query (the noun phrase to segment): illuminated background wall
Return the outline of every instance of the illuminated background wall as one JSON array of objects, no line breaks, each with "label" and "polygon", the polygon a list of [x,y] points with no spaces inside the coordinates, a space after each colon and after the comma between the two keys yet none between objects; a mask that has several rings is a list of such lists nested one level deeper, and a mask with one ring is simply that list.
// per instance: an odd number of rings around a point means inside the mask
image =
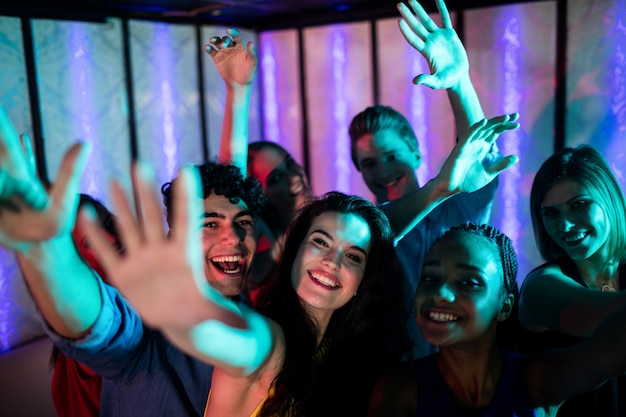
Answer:
[{"label": "illuminated background wall", "polygon": [[[169,181],[181,164],[212,158],[217,153],[224,97],[224,86],[207,54],[201,51],[201,44],[225,28],[110,18],[104,23],[27,19],[0,16],[0,101],[19,131],[34,135],[49,178],[54,178],[63,152],[76,139],[92,142],[93,150],[81,189],[110,204],[106,184],[115,176],[127,187],[129,163],[135,156],[155,163],[160,182]],[[590,143],[602,151],[625,186],[626,110],[626,4],[619,0],[568,0],[563,39],[559,37],[557,2],[543,1],[464,11],[452,18],[463,23],[462,37],[469,55],[472,76],[487,117],[519,111],[521,129],[503,136],[499,142],[502,153],[520,155],[520,164],[502,175],[492,221],[512,238],[520,258],[520,279],[541,261],[534,244],[528,209],[528,196],[535,171],[555,147]],[[411,84],[412,77],[428,70],[422,57],[408,46],[397,29],[397,19],[377,20],[258,33],[244,30],[244,38],[257,42],[261,67],[252,101],[250,133],[252,141],[263,139],[279,142],[307,167],[315,193],[337,190],[372,197],[351,164],[347,128],[354,114],[377,102],[397,108],[413,122],[425,160],[418,173],[422,183],[436,174],[455,141],[454,124],[446,93]],[[0,352],[43,334],[11,253],[0,252]],[[563,109],[560,105],[556,73],[559,39],[566,55]],[[29,81],[34,83],[39,101],[29,101]],[[26,71],[29,51],[34,55],[33,73]],[[23,42],[22,29],[31,34],[32,43]]]}]

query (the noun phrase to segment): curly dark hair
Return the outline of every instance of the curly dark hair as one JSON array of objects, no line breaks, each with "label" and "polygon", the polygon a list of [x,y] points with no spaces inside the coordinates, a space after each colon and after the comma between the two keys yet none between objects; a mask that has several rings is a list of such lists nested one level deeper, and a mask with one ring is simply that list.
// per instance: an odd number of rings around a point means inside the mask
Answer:
[{"label": "curly dark hair", "polygon": [[518,263],[517,257],[511,239],[495,227],[488,224],[476,224],[472,222],[468,222],[451,228],[442,236],[437,240],[442,240],[448,238],[452,238],[460,234],[470,234],[483,237],[489,240],[493,243],[493,247],[497,248],[501,263],[503,275],[503,288],[506,294],[510,294],[514,296],[514,302],[508,319],[498,323],[497,340],[500,347],[514,351],[519,350],[519,338],[522,334],[522,328],[518,318],[519,302],[519,288],[517,283]]},{"label": "curly dark hair", "polygon": [[[201,179],[202,187],[202,198],[206,198],[212,194],[222,195],[229,199],[231,202],[236,203],[242,200],[246,205],[253,217],[259,217],[262,209],[265,203],[265,199],[261,185],[255,178],[244,177],[240,169],[233,165],[225,165],[212,161],[207,162],[195,165],[198,170]],[[166,209],[168,226],[170,225],[171,217],[173,210],[172,187],[176,184],[176,178],[171,182],[165,183],[161,188],[164,204]]]},{"label": "curly dark hair", "polygon": [[[260,291],[255,301],[257,310],[280,324],[285,334],[287,349],[284,364],[274,384],[274,393],[263,405],[260,416],[292,415],[305,416],[328,416],[365,415],[372,386],[379,373],[397,363],[410,353],[412,346],[406,328],[409,313],[405,301],[409,287],[393,245],[393,232],[385,215],[370,202],[360,197],[331,192],[313,200],[299,210],[287,233],[285,248],[276,273]],[[314,218],[326,212],[350,213],[361,217],[369,226],[372,240],[364,275],[356,295],[344,306],[334,312],[319,348],[317,342],[315,324],[306,312],[291,282],[291,271],[301,244],[306,238]]]}]

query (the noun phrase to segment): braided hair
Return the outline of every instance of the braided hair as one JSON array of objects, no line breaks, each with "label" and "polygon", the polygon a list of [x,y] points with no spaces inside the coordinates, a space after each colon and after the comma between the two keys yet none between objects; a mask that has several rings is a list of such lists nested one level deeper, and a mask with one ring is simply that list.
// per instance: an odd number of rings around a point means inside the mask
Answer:
[{"label": "braided hair", "polygon": [[514,301],[509,318],[498,323],[497,338],[499,346],[506,349],[515,351],[519,350],[519,342],[520,338],[524,332],[518,317],[519,301],[519,291],[517,281],[518,263],[516,254],[511,239],[492,225],[468,222],[455,226],[448,230],[440,239],[448,238],[460,234],[470,234],[483,237],[494,243],[498,250],[501,261],[503,276],[503,288],[506,294],[514,295]]}]

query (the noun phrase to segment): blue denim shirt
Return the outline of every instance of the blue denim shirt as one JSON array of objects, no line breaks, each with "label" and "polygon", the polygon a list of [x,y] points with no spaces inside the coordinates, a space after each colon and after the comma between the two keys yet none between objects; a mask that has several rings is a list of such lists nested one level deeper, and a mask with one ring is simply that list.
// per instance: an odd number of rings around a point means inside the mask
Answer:
[{"label": "blue denim shirt", "polygon": [[169,343],[161,333],[144,326],[138,315],[115,289],[100,281],[103,304],[100,314],[90,334],[79,340],[66,339],[60,336],[46,325],[46,329],[56,346],[66,355],[84,363],[103,377],[103,383],[101,403],[101,415],[126,417],[133,416],[203,416],[204,409],[211,383],[212,367],[185,354]]}]

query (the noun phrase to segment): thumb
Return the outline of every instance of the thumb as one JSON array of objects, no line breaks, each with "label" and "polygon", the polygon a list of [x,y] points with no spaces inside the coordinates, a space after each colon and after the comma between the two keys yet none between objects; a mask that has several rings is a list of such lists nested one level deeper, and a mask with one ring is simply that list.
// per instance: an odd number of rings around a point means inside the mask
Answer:
[{"label": "thumb", "polygon": [[493,164],[488,168],[488,172],[494,175],[498,175],[502,172],[510,168],[518,163],[519,159],[517,155],[508,155],[510,156],[503,157],[499,159]]},{"label": "thumb", "polygon": [[432,76],[434,75],[425,74],[421,74],[419,75],[413,79],[413,83],[417,85],[424,85],[432,89],[436,89],[440,88],[440,83],[438,77]]}]

